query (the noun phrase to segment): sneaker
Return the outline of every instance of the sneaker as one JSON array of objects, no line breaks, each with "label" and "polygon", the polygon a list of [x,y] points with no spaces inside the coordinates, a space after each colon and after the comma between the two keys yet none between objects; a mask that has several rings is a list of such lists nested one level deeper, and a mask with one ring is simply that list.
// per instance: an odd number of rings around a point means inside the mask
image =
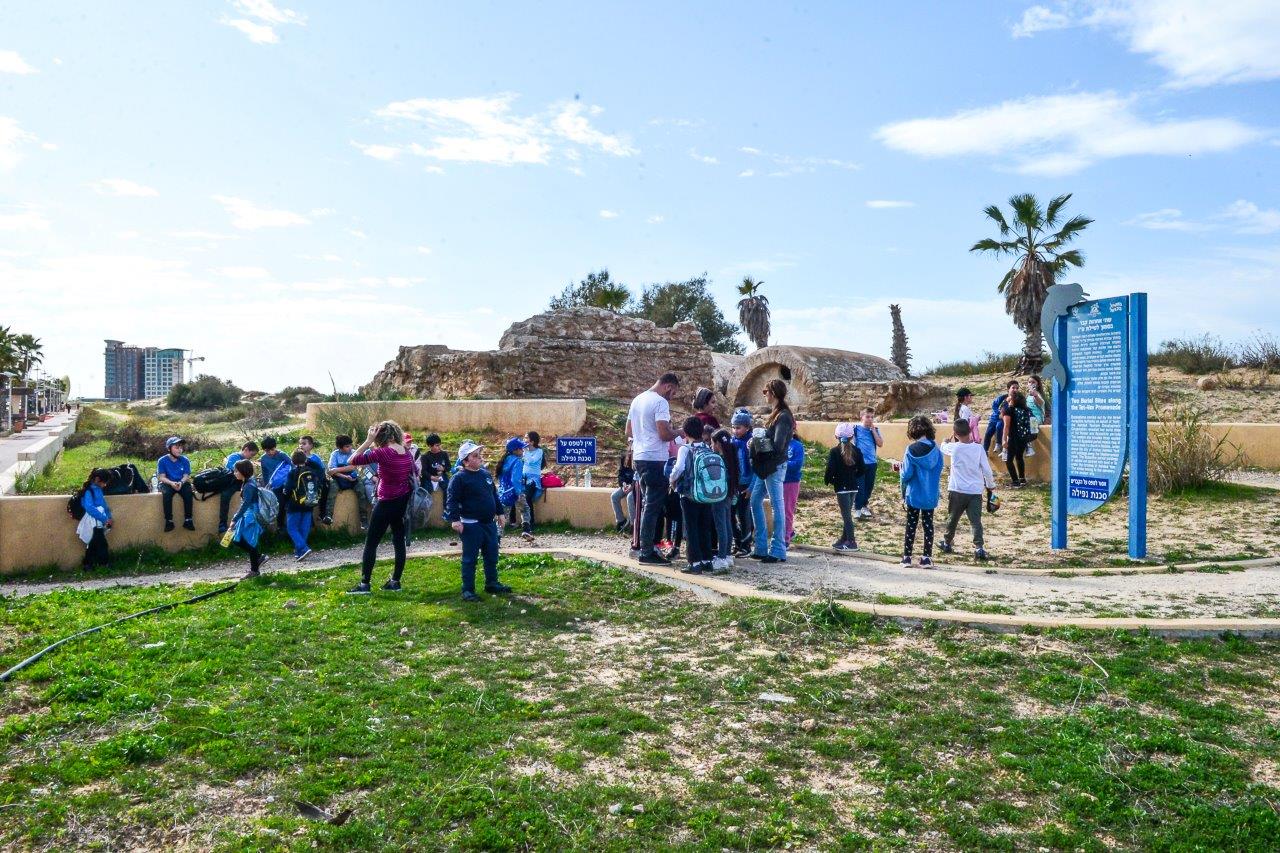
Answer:
[{"label": "sneaker", "polygon": [[1025,451],[1025,457],[1033,457],[1035,454],[1035,450],[1033,446],[1028,446]]},{"label": "sneaker", "polygon": [[382,588],[385,591],[402,591],[401,581],[393,578],[386,581]]},{"label": "sneaker", "polygon": [[669,540],[661,540],[655,544],[655,550],[657,551],[666,552],[672,550],[672,542]]},{"label": "sneaker", "polygon": [[511,586],[496,582],[491,584],[486,584],[484,588],[487,593],[494,594],[505,594],[513,592]]},{"label": "sneaker", "polygon": [[649,555],[643,555],[638,558],[638,563],[645,565],[650,565],[669,566],[672,561],[655,552]]},{"label": "sneaker", "polygon": [[321,523],[325,525],[332,525],[334,519],[330,516],[325,516],[321,519]]},{"label": "sneaker", "polygon": [[740,546],[735,548],[731,555],[735,558],[747,558],[751,556],[751,550]]},{"label": "sneaker", "polygon": [[852,539],[854,540],[849,540],[846,544],[846,550],[851,551],[859,551],[860,549],[856,539]]},{"label": "sneaker", "polygon": [[913,561],[910,556],[904,556],[899,564],[903,567],[913,567]]},{"label": "sneaker", "polygon": [[175,529],[175,525],[173,521],[165,521],[164,532],[171,532]]},{"label": "sneaker", "polygon": [[464,591],[461,597],[464,602],[480,602],[484,600],[474,592],[470,591]]},{"label": "sneaker", "polygon": [[521,538],[526,544],[533,543],[535,538],[531,532],[526,531],[521,533]]},{"label": "sneaker", "polygon": [[986,551],[982,548],[975,549],[974,555],[975,559],[979,561],[986,561],[990,558]]},{"label": "sneaker", "polygon": [[624,519],[624,521],[616,521],[615,528],[616,532],[620,533],[624,531],[627,527],[627,523]]},{"label": "sneaker", "polygon": [[711,563],[711,574],[728,574],[729,562],[727,557],[725,558],[714,558]]},{"label": "sneaker", "polygon": [[260,569],[267,562],[271,559],[271,555],[267,554],[262,554],[262,556],[259,565]]},{"label": "sneaker", "polygon": [[921,568],[932,569],[933,565],[932,559],[929,557],[922,557],[919,564]]},{"label": "sneaker", "polygon": [[240,580],[250,580],[261,576],[260,570],[254,570],[250,569]]},{"label": "sneaker", "polygon": [[194,531],[195,527],[192,519],[184,519],[183,528],[189,531]]},{"label": "sneaker", "polygon": [[691,564],[679,570],[683,574],[700,575],[704,573],[703,564],[699,563]]},{"label": "sneaker", "polygon": [[838,540],[830,547],[834,550],[845,550],[845,540],[841,539],[843,540]]},{"label": "sneaker", "polygon": [[939,551],[944,554],[949,554],[953,553],[953,547],[951,543],[946,541],[942,541],[939,545]]},{"label": "sneaker", "polygon": [[371,585],[366,582],[361,582],[347,592],[348,595],[366,595],[371,594]]},{"label": "sneaker", "polygon": [[300,562],[307,558],[313,551],[309,548],[303,552],[295,557],[295,561]]},{"label": "sneaker", "polygon": [[784,560],[770,555],[766,555],[758,558],[761,563],[768,564],[774,564],[784,562]]}]

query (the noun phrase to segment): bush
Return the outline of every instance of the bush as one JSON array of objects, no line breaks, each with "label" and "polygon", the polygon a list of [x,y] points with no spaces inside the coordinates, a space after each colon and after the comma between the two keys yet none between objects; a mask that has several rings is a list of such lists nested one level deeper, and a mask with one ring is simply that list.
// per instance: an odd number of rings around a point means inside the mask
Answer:
[{"label": "bush", "polygon": [[1270,334],[1259,332],[1241,346],[1238,359],[1240,366],[1261,371],[1268,375],[1280,371],[1280,343]]},{"label": "bush", "polygon": [[221,380],[216,377],[204,375],[192,382],[173,386],[170,391],[166,401],[168,408],[179,411],[202,410],[211,410],[231,407],[239,403],[243,391],[227,380]]},{"label": "bush", "polygon": [[95,408],[86,406],[80,410],[77,420],[77,434],[81,432],[90,433],[102,433],[107,430],[111,422],[101,411]]},{"label": "bush", "polygon": [[63,449],[68,450],[80,447],[99,439],[98,435],[85,431],[78,430],[66,438],[63,444]]},{"label": "bush", "polygon": [[389,418],[390,407],[360,403],[336,403],[324,407],[318,414],[316,421],[316,432],[320,435],[331,437],[342,434],[350,435],[358,443],[362,441],[370,426]]},{"label": "bush", "polygon": [[1149,356],[1149,365],[1174,368],[1191,375],[1203,375],[1229,370],[1238,365],[1236,359],[1230,348],[1215,336],[1206,334],[1199,338],[1185,338],[1173,339],[1162,342],[1158,351]]},{"label": "bush", "polygon": [[[114,456],[145,459],[158,459],[166,452],[165,441],[172,433],[154,420],[143,418],[133,417],[111,430],[109,436],[111,442],[110,453]],[[204,449],[206,444],[201,437],[193,435],[184,435],[188,452]]]},{"label": "bush", "polygon": [[987,352],[980,359],[973,361],[962,361],[942,363],[927,372],[932,375],[955,377],[967,377],[972,375],[989,373],[1012,374],[1016,373],[1022,356],[1018,353],[1002,354]]},{"label": "bush", "polygon": [[1228,470],[1241,464],[1242,452],[1224,438],[1215,438],[1206,428],[1208,421],[1206,411],[1193,401],[1176,398],[1160,409],[1160,422],[1153,423],[1148,448],[1148,485],[1151,490],[1161,493],[1175,493],[1199,487],[1221,480]]}]

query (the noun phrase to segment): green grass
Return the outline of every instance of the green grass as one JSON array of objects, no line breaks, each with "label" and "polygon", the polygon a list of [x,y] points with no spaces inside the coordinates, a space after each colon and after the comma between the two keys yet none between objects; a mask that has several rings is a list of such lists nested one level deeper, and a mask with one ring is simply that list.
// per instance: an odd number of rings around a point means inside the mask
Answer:
[{"label": "green grass", "polygon": [[[136,464],[144,477],[149,479],[156,469],[156,459],[146,459],[123,457],[110,453],[110,440],[97,439],[86,444],[61,452],[38,476],[22,481],[19,491],[23,494],[69,494],[83,485],[88,474],[94,467],[110,467],[127,463]],[[220,467],[228,454],[239,447],[240,441],[229,446],[215,449],[189,452],[193,472],[198,472],[208,467]]]},{"label": "green grass", "polygon": [[[247,849],[757,849],[761,848],[1166,849],[1268,849],[1280,833],[1275,776],[1280,730],[1271,716],[1280,662],[1276,643],[1223,639],[1168,643],[1148,636],[1062,632],[1004,637],[933,626],[909,633],[817,600],[794,607],[745,600],[711,608],[631,575],[596,565],[522,556],[504,560],[503,575],[519,596],[466,607],[457,598],[457,564],[441,559],[411,560],[401,596],[344,597],[355,571],[323,570],[256,581],[207,602],[134,621],[66,647],[0,689],[0,846],[67,849],[94,845]],[[71,591],[4,601],[0,616],[0,660],[14,661],[66,633],[191,593],[168,588]],[[356,813],[342,828],[306,821],[291,806],[295,799]],[[764,691],[793,697],[792,705],[763,703]]]}]

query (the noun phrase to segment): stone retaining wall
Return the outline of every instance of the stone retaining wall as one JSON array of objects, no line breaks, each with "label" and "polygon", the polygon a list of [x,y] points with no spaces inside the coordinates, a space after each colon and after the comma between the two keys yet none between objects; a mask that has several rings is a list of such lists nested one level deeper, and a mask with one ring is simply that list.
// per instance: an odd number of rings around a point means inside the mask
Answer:
[{"label": "stone retaining wall", "polygon": [[[582,399],[504,399],[500,400],[428,400],[348,403],[313,403],[307,405],[307,430],[318,431],[325,412],[350,412],[354,409],[367,411],[369,424],[381,418],[391,419],[410,431],[432,430],[442,432],[491,429],[516,435],[535,430],[547,437],[574,434],[586,421],[586,401]],[[353,436],[358,442],[364,438],[362,434]]]}]

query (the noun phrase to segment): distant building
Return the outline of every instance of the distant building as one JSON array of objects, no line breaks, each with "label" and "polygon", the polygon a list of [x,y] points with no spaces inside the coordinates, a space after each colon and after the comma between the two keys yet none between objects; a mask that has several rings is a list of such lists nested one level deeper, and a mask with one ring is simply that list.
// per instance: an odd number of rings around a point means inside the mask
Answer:
[{"label": "distant building", "polygon": [[174,385],[184,382],[183,353],[182,349],[129,346],[118,340],[105,340],[106,348],[104,354],[104,395],[107,399],[126,400],[150,399],[164,397]]}]

